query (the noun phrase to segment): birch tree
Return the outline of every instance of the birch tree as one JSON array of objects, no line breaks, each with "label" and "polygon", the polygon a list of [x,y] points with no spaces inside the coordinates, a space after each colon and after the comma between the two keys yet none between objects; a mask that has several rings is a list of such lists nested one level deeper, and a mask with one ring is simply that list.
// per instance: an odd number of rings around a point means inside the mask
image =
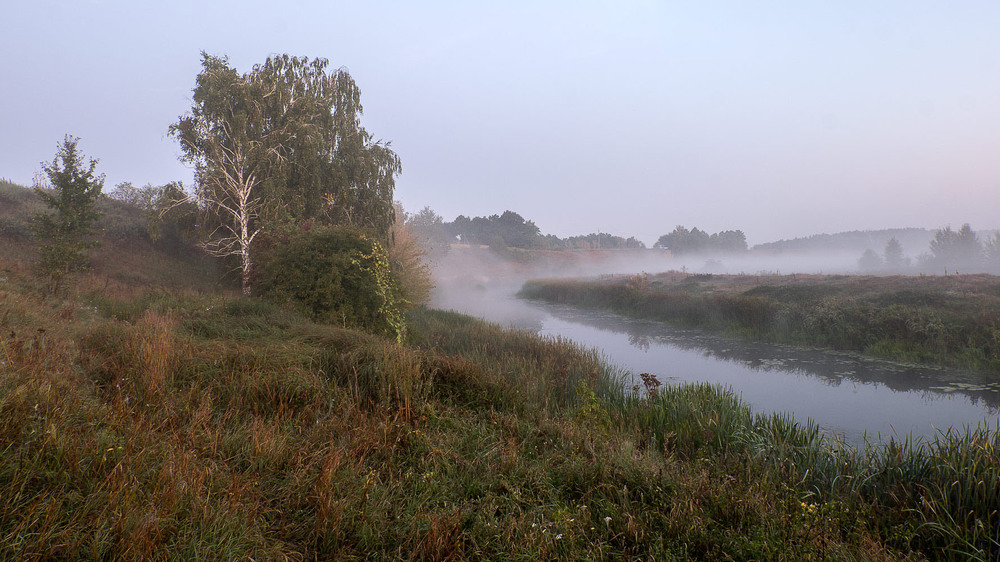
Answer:
[{"label": "birch tree", "polygon": [[[202,246],[210,253],[218,257],[237,256],[240,261],[242,291],[245,295],[250,293],[251,245],[261,229],[258,222],[261,201],[256,192],[260,184],[260,165],[250,161],[250,154],[256,149],[260,149],[259,142],[246,141],[228,144],[221,142],[205,143],[200,150],[204,151],[204,158],[214,163],[213,170],[199,174],[197,195],[199,200],[218,221],[216,228]],[[231,127],[225,121],[218,126],[226,135],[233,137]]]},{"label": "birch tree", "polygon": [[400,172],[400,161],[385,142],[377,141],[360,125],[360,90],[344,68],[327,74],[327,60],[274,55],[242,76],[224,58],[202,53],[202,72],[198,75],[191,110],[170,127],[170,133],[181,141],[182,159],[196,166],[196,198],[213,233],[204,246],[217,256],[237,256],[241,261],[244,293],[249,291],[253,240],[263,229],[310,220],[330,224],[355,226],[387,240],[394,219],[393,198],[395,176]]},{"label": "birch tree", "polygon": [[263,105],[274,92],[252,75],[240,76],[222,59],[203,54],[203,71],[199,76],[192,111],[170,127],[170,133],[180,140],[183,158],[195,166],[196,183],[195,196],[211,232],[202,247],[218,257],[236,256],[240,264],[242,291],[249,295],[252,265],[251,245],[261,230],[259,219],[263,201],[259,192],[264,178],[270,169],[280,164],[283,148],[292,136],[286,127],[263,122],[257,117],[263,113]]}]

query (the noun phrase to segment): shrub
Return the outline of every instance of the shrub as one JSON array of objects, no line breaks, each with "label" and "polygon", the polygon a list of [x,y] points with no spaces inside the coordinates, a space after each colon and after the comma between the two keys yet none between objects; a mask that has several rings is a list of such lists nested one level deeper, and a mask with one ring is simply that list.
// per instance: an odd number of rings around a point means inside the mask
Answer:
[{"label": "shrub", "polygon": [[293,305],[317,321],[361,328],[372,332],[390,335],[399,340],[403,337],[405,326],[400,307],[399,291],[390,271],[386,252],[380,243],[352,229],[341,227],[316,227],[294,231],[287,231],[263,240],[260,244],[253,289],[261,296],[279,303]]},{"label": "shrub", "polygon": [[408,215],[397,202],[395,211],[396,219],[391,231],[391,243],[388,250],[388,255],[391,268],[400,290],[400,294],[406,305],[419,305],[428,303],[433,286],[429,266],[423,261],[427,253],[420,240],[414,233],[413,229],[407,222]]}]

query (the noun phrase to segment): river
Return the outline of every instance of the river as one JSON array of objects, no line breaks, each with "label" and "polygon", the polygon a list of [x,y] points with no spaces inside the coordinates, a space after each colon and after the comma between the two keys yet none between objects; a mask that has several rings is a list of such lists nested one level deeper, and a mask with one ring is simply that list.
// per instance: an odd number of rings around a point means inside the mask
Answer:
[{"label": "river", "polygon": [[515,286],[497,286],[469,291],[447,290],[436,291],[433,306],[454,310],[504,325],[533,331],[546,336],[563,336],[584,346],[600,349],[610,362],[630,371],[638,379],[638,373],[649,372],[665,383],[706,382],[728,386],[757,412],[788,412],[801,422],[811,417],[828,435],[836,435],[854,446],[890,436],[928,439],[947,429],[986,424],[995,429],[1000,423],[1000,381],[997,376],[951,369],[904,364],[864,357],[858,354],[744,341],[675,327],[659,322],[634,319],[612,313],[524,300],[513,297]]}]

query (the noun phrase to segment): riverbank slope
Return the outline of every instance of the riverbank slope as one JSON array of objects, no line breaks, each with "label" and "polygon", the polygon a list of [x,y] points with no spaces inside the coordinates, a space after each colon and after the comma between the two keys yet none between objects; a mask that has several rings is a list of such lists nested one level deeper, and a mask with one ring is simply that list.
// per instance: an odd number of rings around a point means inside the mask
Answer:
[{"label": "riverbank slope", "polygon": [[33,275],[31,241],[14,234],[0,239],[0,495],[0,558],[9,559],[467,559],[913,559],[970,553],[985,559],[999,554],[997,498],[1000,490],[997,434],[976,432],[950,437],[927,449],[901,443],[863,454],[826,449],[814,428],[780,416],[757,416],[725,390],[704,385],[665,387],[648,375],[643,389],[622,388],[620,373],[591,350],[443,312],[415,309],[408,318],[408,337],[401,343],[356,330],[316,322],[267,301],[243,296],[193,249],[165,248],[126,233],[140,228],[143,217],[121,212],[119,236],[106,238],[92,269],[54,295]]},{"label": "riverbank slope", "polygon": [[608,309],[623,314],[712,330],[757,340],[851,350],[896,360],[957,366],[1000,373],[1000,277],[985,274],[940,276],[752,275],[695,275],[679,272],[668,272],[655,275],[625,275],[586,280],[541,280],[525,283],[521,296],[572,305]]}]

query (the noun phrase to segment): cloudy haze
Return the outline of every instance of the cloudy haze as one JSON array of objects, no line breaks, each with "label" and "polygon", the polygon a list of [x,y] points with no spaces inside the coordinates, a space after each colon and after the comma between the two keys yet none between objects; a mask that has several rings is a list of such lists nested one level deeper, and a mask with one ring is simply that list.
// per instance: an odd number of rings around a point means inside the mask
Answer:
[{"label": "cloudy haze", "polygon": [[26,185],[66,133],[80,136],[83,153],[99,158],[110,187],[121,181],[160,184],[179,179],[190,185],[192,173],[177,161],[178,145],[166,135],[167,126],[190,107],[190,93],[200,66],[200,50],[227,56],[241,72],[277,53],[328,58],[333,67],[346,66],[362,89],[366,128],[392,145],[404,163],[396,196],[409,211],[428,205],[446,218],[516,211],[548,233],[565,236],[600,230],[652,242],[679,224],[711,231],[742,228],[751,244],[823,232],[915,226],[933,228],[970,222],[976,230],[1000,227],[1000,3],[990,0],[955,3],[909,1],[804,3],[800,2],[331,2],[179,1],[159,3],[111,0],[3,0],[0,72],[0,176]]}]

